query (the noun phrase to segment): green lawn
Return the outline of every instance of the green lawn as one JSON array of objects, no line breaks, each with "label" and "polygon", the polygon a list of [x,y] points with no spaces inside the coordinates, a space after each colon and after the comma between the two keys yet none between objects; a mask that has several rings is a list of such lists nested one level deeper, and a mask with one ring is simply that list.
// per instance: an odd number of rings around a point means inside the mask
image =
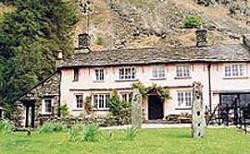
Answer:
[{"label": "green lawn", "polygon": [[68,133],[48,134],[42,134],[34,133],[29,137],[24,133],[15,133],[7,135],[0,135],[0,154],[65,154],[73,154],[77,153],[82,154],[144,154],[214,154],[250,154],[250,134],[245,135],[244,133],[240,132],[236,129],[231,128],[229,129],[206,129],[206,137],[203,139],[192,139],[190,135],[190,129],[184,128],[179,129],[175,128],[169,129],[146,129],[140,130],[138,136],[132,141],[126,140],[124,131],[120,130],[115,132],[112,140],[104,140],[97,142],[89,142],[73,143],[68,141]]}]

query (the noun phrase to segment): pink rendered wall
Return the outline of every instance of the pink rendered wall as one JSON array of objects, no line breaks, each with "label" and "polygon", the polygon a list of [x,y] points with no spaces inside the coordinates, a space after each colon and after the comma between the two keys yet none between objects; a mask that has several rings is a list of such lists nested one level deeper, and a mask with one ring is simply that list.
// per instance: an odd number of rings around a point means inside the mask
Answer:
[{"label": "pink rendered wall", "polygon": [[[81,114],[84,114],[84,110],[74,110],[75,99],[74,94],[79,93],[84,94],[84,101],[87,96],[90,96],[95,93],[111,93],[111,89],[121,89],[117,91],[119,92],[132,91],[124,88],[130,88],[134,81],[117,81],[118,79],[119,67],[105,67],[105,81],[101,82],[95,81],[95,68],[81,68],[80,73],[79,82],[73,82],[73,69],[62,69],[61,92],[61,104],[66,104],[70,107],[71,114],[77,116]],[[171,114],[179,114],[183,112],[192,112],[189,110],[178,110],[177,101],[177,92],[180,90],[192,90],[191,86],[194,81],[200,81],[203,85],[204,101],[205,105],[209,105],[208,77],[208,68],[206,63],[195,63],[191,65],[191,78],[181,79],[176,79],[176,64],[165,64],[166,79],[162,80],[152,80],[152,67],[153,65],[135,66],[137,71],[136,78],[147,86],[153,85],[151,83],[156,83],[162,86],[166,86],[170,87],[170,92],[172,99],[164,101],[164,116]],[[249,87],[250,83],[248,78],[238,79],[224,79],[224,64],[212,64],[211,69],[211,79],[212,91],[221,90],[247,89]],[[218,95],[213,93],[212,102],[214,106],[219,103]],[[145,118],[147,119],[147,100],[144,103]],[[97,111],[92,114],[104,115],[108,112],[104,111]],[[249,73],[249,66],[247,69]]]}]

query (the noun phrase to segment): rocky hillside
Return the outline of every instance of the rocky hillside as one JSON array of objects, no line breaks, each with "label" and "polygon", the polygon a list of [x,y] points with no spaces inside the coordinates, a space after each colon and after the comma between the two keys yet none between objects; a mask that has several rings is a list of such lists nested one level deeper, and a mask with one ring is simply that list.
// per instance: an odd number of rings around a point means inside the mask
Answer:
[{"label": "rocky hillside", "polygon": [[[90,3],[89,24],[87,24],[88,15],[83,14],[87,12],[82,11],[81,18],[75,30],[75,36],[83,32],[89,32],[92,37],[92,49],[98,50],[110,48],[133,48],[153,46],[182,46],[186,45],[190,46],[195,44],[195,29],[188,29],[184,28],[184,19],[191,15],[195,15],[200,17],[204,26],[209,30],[209,44],[226,43],[232,43],[239,40],[241,34],[250,33],[250,2],[239,0],[213,0],[208,1],[196,0],[91,0]],[[77,4],[86,3],[87,0],[74,0]],[[75,42],[77,45],[77,37],[75,37]]]},{"label": "rocky hillside", "polygon": [[[75,46],[77,46],[77,35],[84,32],[91,34],[91,47],[93,50],[97,50],[117,48],[135,48],[155,46],[190,46],[195,44],[195,29],[188,29],[184,27],[184,20],[191,15],[199,16],[204,27],[206,27],[209,31],[209,44],[226,43],[230,43],[239,42],[240,36],[243,34],[250,33],[250,1],[244,0],[71,0],[76,4],[80,11],[80,20],[75,28],[73,33]],[[5,11],[10,10],[10,7],[5,7],[4,5],[0,5],[0,15]]]}]

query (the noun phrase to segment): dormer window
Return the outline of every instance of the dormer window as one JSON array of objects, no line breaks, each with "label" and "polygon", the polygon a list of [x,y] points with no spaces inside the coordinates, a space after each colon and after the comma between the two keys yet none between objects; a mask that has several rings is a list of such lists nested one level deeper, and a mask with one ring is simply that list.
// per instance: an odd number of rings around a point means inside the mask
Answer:
[{"label": "dormer window", "polygon": [[80,69],[76,68],[74,70],[73,78],[74,77],[73,81],[78,81],[79,79],[79,70]]},{"label": "dormer window", "polygon": [[120,68],[119,71],[119,79],[122,80],[130,80],[135,79],[136,75],[136,69],[133,67],[123,67],[125,68]]}]

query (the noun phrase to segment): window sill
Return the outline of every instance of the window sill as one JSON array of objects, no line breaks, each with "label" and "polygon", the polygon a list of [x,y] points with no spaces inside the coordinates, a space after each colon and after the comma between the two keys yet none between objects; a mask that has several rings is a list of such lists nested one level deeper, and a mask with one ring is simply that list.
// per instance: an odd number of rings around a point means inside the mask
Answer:
[{"label": "window sill", "polygon": [[80,80],[72,80],[72,82],[78,82]]},{"label": "window sill", "polygon": [[125,79],[127,80],[123,79],[125,80],[115,80],[115,82],[129,82],[140,81],[137,79]]},{"label": "window sill", "polygon": [[165,78],[152,78],[149,80],[166,80],[168,78],[163,77]]},{"label": "window sill", "polygon": [[51,113],[41,113],[42,116],[51,116],[53,114]]},{"label": "window sill", "polygon": [[193,79],[190,77],[176,77],[173,79],[181,79],[179,80],[184,79]]},{"label": "window sill", "polygon": [[179,108],[175,108],[175,110],[191,110],[193,108],[189,107],[177,107]]},{"label": "window sill", "polygon": [[99,109],[96,108],[92,109],[92,111],[110,111],[110,109]]},{"label": "window sill", "polygon": [[102,80],[95,80],[92,82],[97,83],[104,83],[106,81]]},{"label": "window sill", "polygon": [[237,79],[249,79],[249,77],[245,76],[241,76],[243,77],[225,77],[222,79],[226,80]]},{"label": "window sill", "polygon": [[83,111],[83,109],[81,108],[79,109],[72,109],[72,111]]}]

